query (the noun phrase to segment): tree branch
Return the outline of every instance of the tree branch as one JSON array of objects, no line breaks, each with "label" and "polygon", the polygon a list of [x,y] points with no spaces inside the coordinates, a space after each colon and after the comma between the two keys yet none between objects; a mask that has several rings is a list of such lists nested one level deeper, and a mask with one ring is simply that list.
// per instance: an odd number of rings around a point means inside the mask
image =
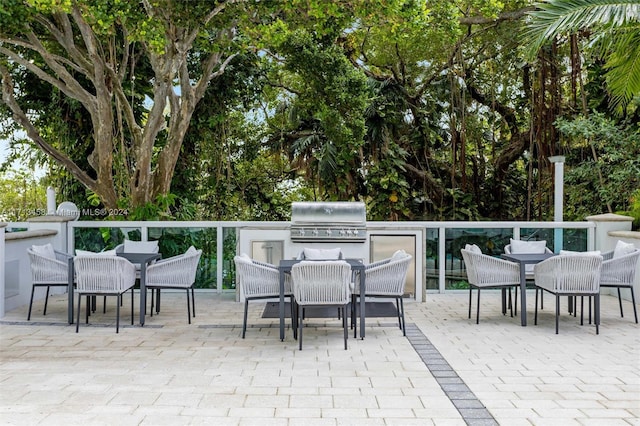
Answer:
[{"label": "tree branch", "polygon": [[26,130],[27,134],[41,150],[54,159],[65,168],[83,184],[89,189],[96,190],[96,182],[79,167],[66,155],[49,144],[42,138],[25,113],[17,103],[14,96],[14,86],[12,78],[7,68],[0,64],[0,74],[2,77],[2,99],[12,112],[16,121]]},{"label": "tree branch", "polygon": [[488,24],[505,21],[513,21],[518,20],[525,16],[529,12],[535,10],[535,6],[529,6],[513,11],[509,11],[500,13],[497,17],[474,16],[466,17],[461,17],[458,22],[463,25],[479,25]]}]

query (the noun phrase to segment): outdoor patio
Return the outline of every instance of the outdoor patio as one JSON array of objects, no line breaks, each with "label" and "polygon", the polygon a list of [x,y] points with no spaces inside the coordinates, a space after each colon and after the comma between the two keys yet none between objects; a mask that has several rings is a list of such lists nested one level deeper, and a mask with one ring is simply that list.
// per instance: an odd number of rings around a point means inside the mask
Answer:
[{"label": "outdoor patio", "polygon": [[[620,318],[617,297],[602,297],[602,321],[599,336],[592,325],[579,326],[579,319],[562,313],[559,336],[554,333],[553,301],[548,295],[537,326],[533,325],[533,292],[529,298],[529,326],[521,328],[519,318],[500,314],[500,294],[484,290],[479,325],[467,318],[468,292],[427,294],[426,303],[405,302],[408,330],[405,338],[392,318],[368,318],[365,340],[349,338],[349,350],[344,351],[339,320],[309,319],[302,352],[288,329],[284,343],[278,339],[278,320],[262,318],[264,303],[252,303],[246,340],[240,339],[243,307],[231,294],[200,293],[196,295],[196,317],[191,325],[186,323],[184,293],[163,293],[162,313],[148,318],[145,327],[130,326],[129,296],[124,299],[120,334],[115,334],[115,300],[108,300],[106,316],[102,314],[102,300],[90,326],[81,323],[78,335],[66,322],[66,296],[52,296],[46,318],[42,316],[42,302],[36,303],[31,323],[26,322],[27,305],[9,312],[0,322],[0,414],[3,424],[22,425],[113,425],[174,425],[197,424],[226,425],[488,425],[640,425],[640,326],[634,323],[631,304],[625,301],[625,318]],[[329,320],[329,328],[315,328]]]}]

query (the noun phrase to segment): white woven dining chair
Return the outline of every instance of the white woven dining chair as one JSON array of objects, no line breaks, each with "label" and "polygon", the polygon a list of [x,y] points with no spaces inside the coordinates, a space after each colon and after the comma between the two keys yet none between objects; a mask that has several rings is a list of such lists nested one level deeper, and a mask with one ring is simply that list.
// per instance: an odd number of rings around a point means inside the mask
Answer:
[{"label": "white woven dining chair", "polygon": [[[116,253],[128,253],[151,254],[159,253],[159,240],[145,241],[140,241],[124,240],[124,242],[118,245],[114,249]],[[138,263],[133,263],[136,268],[137,278],[140,279],[140,273],[141,265]]]},{"label": "white woven dining chair", "polygon": [[[187,309],[188,323],[191,324],[191,316],[195,317],[195,304],[194,287],[198,264],[203,251],[190,246],[185,253],[158,261],[148,266],[145,275],[145,288],[152,291],[150,315],[153,316],[155,300],[154,290],[170,289],[177,290],[185,290],[187,298]],[[156,313],[160,312],[158,300],[156,307]],[[189,295],[191,291],[191,302]]]},{"label": "white woven dining chair", "polygon": [[[79,329],[82,296],[87,296],[86,323],[88,323],[90,306],[90,296],[117,296],[116,332],[119,333],[120,309],[123,294],[135,285],[136,277],[135,266],[125,259],[117,256],[89,255],[81,255],[74,258],[76,278],[76,291],[78,295],[78,307],[76,327],[76,334]],[[131,323],[133,326],[134,316],[134,295],[131,291]]]},{"label": "white woven dining chair", "polygon": [[479,324],[480,298],[481,289],[509,289],[509,305],[511,309],[511,316],[513,316],[513,304],[511,302],[511,287],[515,287],[520,285],[520,270],[518,264],[491,256],[483,254],[477,246],[467,245],[466,248],[461,250],[465,265],[469,286],[469,312],[468,317],[471,318],[472,295],[473,287],[478,290],[477,301],[476,324]]},{"label": "white woven dining chair", "polygon": [[[550,254],[554,252],[546,246],[546,241],[536,241],[532,242],[526,241],[521,241],[518,249],[514,251],[512,244],[507,244],[504,248],[504,253],[506,254],[517,253],[521,254],[534,253],[534,254],[541,253],[548,253]],[[534,264],[527,264],[525,270],[526,278],[529,280],[533,280],[533,275]],[[539,245],[541,245],[543,249],[539,250],[537,246],[535,248],[527,249],[535,243],[543,243]]]},{"label": "white woven dining chair", "polygon": [[[534,241],[524,241],[510,239],[513,241],[517,241],[515,253],[525,254],[530,253],[542,253],[542,252],[551,254],[554,252],[546,246],[546,240]],[[525,264],[525,276],[527,281],[533,281],[534,277],[534,264]],[[509,243],[504,248],[504,254],[512,254],[514,244]],[[541,309],[544,309],[543,291],[540,294],[540,299]],[[516,286],[515,291],[514,300],[518,300],[518,286]],[[514,315],[517,314],[517,303],[513,304],[514,311]],[[538,292],[538,288],[534,291]],[[540,250],[541,247],[544,250]]]},{"label": "white woven dining chair", "polygon": [[[276,266],[266,263],[254,260],[244,253],[234,257],[239,288],[244,300],[244,308],[242,337],[244,340],[246,333],[249,301],[271,299],[279,298],[280,292],[280,273]],[[285,276],[284,289],[284,297],[291,301],[292,297],[291,286],[291,280],[289,276]],[[290,303],[292,324],[294,320],[293,303]]]},{"label": "white woven dining chair", "polygon": [[[398,317],[399,327],[405,337],[406,335],[403,298],[405,290],[405,284],[408,271],[412,256],[404,251],[400,250],[394,253],[391,258],[384,259],[365,266],[365,297],[380,298],[391,298],[395,299]],[[359,280],[355,280],[355,286],[352,295],[352,303],[351,307],[352,319],[355,334],[355,323],[357,300],[360,296],[360,291]]]},{"label": "white woven dining chair", "polygon": [[31,317],[35,287],[47,287],[43,315],[46,315],[49,296],[49,291],[51,286],[58,287],[67,287],[69,284],[69,260],[73,256],[54,250],[52,244],[48,244],[41,246],[33,246],[27,249],[27,251],[30,261],[30,266],[32,278],[32,286],[27,319],[29,322]]},{"label": "white woven dining chair", "polygon": [[[555,307],[555,332],[558,334],[561,296],[583,296],[594,297],[594,314],[596,330],[596,334],[599,334],[600,314],[600,276],[603,259],[599,254],[583,254],[565,255],[561,254],[545,260],[535,265],[534,272],[534,278],[536,287],[554,294],[556,299]],[[537,291],[536,294],[534,324],[537,325],[538,311]]]},{"label": "white woven dining chair", "polygon": [[297,306],[297,313],[299,350],[302,350],[303,330],[303,308],[314,306],[337,306],[341,311],[344,333],[344,348],[347,349],[347,342],[348,334],[346,312],[346,308],[350,302],[350,298],[353,287],[351,281],[351,267],[346,261],[303,261],[294,265],[291,270],[293,297]]},{"label": "white woven dining chair", "polygon": [[621,288],[629,288],[631,295],[631,299],[634,312],[635,323],[638,323],[638,318],[633,286],[635,281],[636,272],[638,267],[638,260],[640,257],[640,250],[636,249],[632,252],[614,257],[614,251],[607,252],[602,254],[603,260],[600,281],[600,288],[617,288],[621,317],[624,317],[622,303],[621,292]]}]

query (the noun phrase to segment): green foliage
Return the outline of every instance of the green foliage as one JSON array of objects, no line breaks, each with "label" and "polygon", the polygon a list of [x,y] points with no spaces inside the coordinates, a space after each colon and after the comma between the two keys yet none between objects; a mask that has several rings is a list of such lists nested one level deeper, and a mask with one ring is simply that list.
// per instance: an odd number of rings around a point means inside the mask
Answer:
[{"label": "green foliage", "polygon": [[[640,189],[640,129],[636,124],[621,125],[599,113],[593,113],[588,117],[578,117],[571,120],[559,119],[556,124],[559,130],[565,138],[568,152],[567,159],[568,169],[566,173],[566,219],[571,220],[583,220],[587,215],[606,213],[606,204],[612,206],[613,211],[627,214],[633,210],[632,203],[633,195]],[[604,184],[600,184],[599,175],[603,176]],[[592,149],[596,152],[597,160],[593,158]]]},{"label": "green foliage", "polygon": [[630,216],[634,218],[634,229],[639,230],[640,228],[640,188],[632,192],[630,200],[631,202],[629,211],[627,212]]},{"label": "green foliage", "polygon": [[367,202],[368,220],[387,220],[394,221],[411,219],[412,192],[404,174],[404,163],[407,153],[400,147],[394,144],[384,148],[379,159],[367,168],[366,185],[368,193]]},{"label": "green foliage", "polygon": [[151,228],[149,231],[149,238],[153,240],[158,240],[159,250],[162,254],[164,259],[184,253],[191,246],[198,248],[203,250],[196,275],[196,288],[214,288],[217,279],[216,274],[217,266],[215,253],[217,249],[216,238],[216,228]]},{"label": "green foliage", "polygon": [[46,214],[46,185],[32,175],[24,171],[4,173],[0,174],[0,221],[9,222],[25,221],[26,219]]},{"label": "green foliage", "polygon": [[129,214],[128,220],[168,220],[173,218],[171,210],[176,204],[177,195],[171,193],[166,195],[158,195],[155,200],[144,205],[135,207]]},{"label": "green foliage", "polygon": [[[105,227],[103,228],[74,228],[74,235],[75,249],[85,250],[95,252],[99,252],[113,249],[124,241],[125,237],[123,230],[118,228]],[[140,230],[134,230],[127,233],[126,238],[131,240],[140,241]]]},{"label": "green foliage", "polygon": [[531,59],[544,44],[563,34],[577,33],[582,30],[591,29],[593,42],[589,45],[597,55],[605,58],[607,71],[606,79],[608,89],[611,94],[613,107],[626,106],[634,96],[638,96],[640,92],[640,6],[636,0],[619,1],[603,0],[549,0],[536,4],[536,10],[530,13],[529,29],[525,34],[524,39],[529,48],[529,55]]},{"label": "green foliage", "polygon": [[295,135],[290,148],[300,175],[316,185],[322,192],[320,198],[350,199],[360,178],[355,172],[358,164],[358,151],[365,131],[363,115],[370,95],[365,75],[351,65],[339,46],[327,42],[310,31],[297,30],[291,32],[274,48],[285,57],[283,72],[276,77],[283,80],[291,92],[296,93],[291,102],[284,103],[279,110],[288,115],[287,130]]},{"label": "green foliage", "polygon": [[469,284],[467,281],[461,280],[460,281],[456,281],[449,284],[448,283],[447,289],[450,290],[465,290],[469,289]]},{"label": "green foliage", "polygon": [[[129,211],[128,219],[155,220],[287,220],[292,200],[366,200],[370,220],[440,220],[523,219],[532,205],[542,218],[550,199],[551,177],[539,153],[550,148],[539,144],[535,108],[558,101],[559,110],[576,110],[569,100],[568,64],[564,46],[552,58],[555,76],[543,82],[557,89],[552,98],[537,99],[531,91],[542,77],[525,64],[524,46],[514,34],[521,32],[525,22],[501,19],[503,11],[516,15],[531,2],[519,0],[345,0],[293,0],[289,2],[232,2],[156,0],[143,3],[120,0],[89,1],[47,0],[4,0],[0,13],[1,48],[12,45],[6,39],[22,35],[29,24],[47,48],[57,45],[41,19],[56,21],[74,6],[80,9],[108,63],[119,76],[108,75],[106,87],[123,88],[113,96],[112,114],[119,119],[108,125],[112,131],[108,143],[113,162],[110,168],[118,208]],[[634,212],[633,185],[637,185],[637,124],[640,111],[632,100],[623,118],[575,123],[574,128],[559,121],[568,160],[567,217],[581,219],[609,202],[616,211]],[[154,183],[144,188],[145,202],[134,200],[131,191],[139,181],[133,171],[140,162],[134,129],[150,126],[150,106],[169,95],[153,96],[156,82],[195,82],[209,55],[236,55],[221,75],[211,81],[188,123],[170,189],[157,196]],[[591,26],[590,37],[582,43],[585,104],[597,111],[608,105],[600,85],[634,87],[639,54],[637,19],[628,13],[631,2],[605,2],[609,5],[570,16],[556,26],[563,34]],[[49,70],[39,53],[16,47],[24,62],[2,59],[16,83],[15,97],[27,110],[44,139],[95,179],[94,120],[82,103],[27,71],[26,63]],[[29,164],[47,167],[61,196],[80,206],[103,207],[104,193],[79,185],[72,173],[41,154],[29,156]],[[152,140],[150,171],[156,173],[164,149],[171,144],[171,118],[178,114],[171,104],[156,118],[160,131]],[[0,137],[13,138],[9,162],[26,157],[24,139],[12,134],[17,127],[6,104],[0,104]],[[177,47],[189,49],[185,64],[191,74],[158,79],[157,70]],[[58,46],[51,50],[67,60],[64,66],[86,91],[96,93],[86,73]],[[605,1],[546,1],[539,11],[545,19],[578,5]],[[192,45],[178,46],[175,41],[196,30]],[[124,66],[118,61],[126,51],[135,61]],[[204,18],[218,6],[220,12],[203,27]],[[116,240],[120,236],[97,236],[94,243]],[[595,169],[601,170],[607,181],[603,187],[596,178]],[[193,94],[173,88],[182,100]],[[599,159],[593,160],[592,145]],[[134,119],[127,122],[127,110]]]}]

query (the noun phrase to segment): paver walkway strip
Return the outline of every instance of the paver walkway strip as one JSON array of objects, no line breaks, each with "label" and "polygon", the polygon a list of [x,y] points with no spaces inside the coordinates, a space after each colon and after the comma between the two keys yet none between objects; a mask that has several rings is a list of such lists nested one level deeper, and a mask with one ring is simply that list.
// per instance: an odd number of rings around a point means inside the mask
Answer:
[{"label": "paver walkway strip", "polygon": [[420,357],[432,374],[444,392],[459,412],[466,423],[471,426],[481,426],[498,425],[498,423],[482,403],[469,388],[448,363],[436,348],[415,324],[410,323],[405,325],[407,338]]}]

